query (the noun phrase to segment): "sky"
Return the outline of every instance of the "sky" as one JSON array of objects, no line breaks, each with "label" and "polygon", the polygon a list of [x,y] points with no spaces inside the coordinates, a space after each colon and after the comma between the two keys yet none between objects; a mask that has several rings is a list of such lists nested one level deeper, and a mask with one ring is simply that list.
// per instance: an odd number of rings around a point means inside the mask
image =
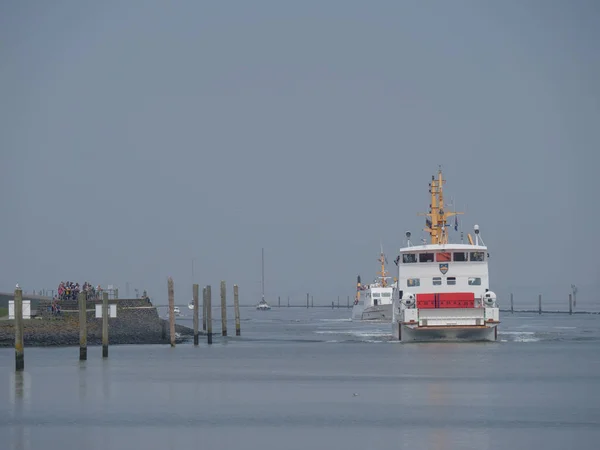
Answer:
[{"label": "sky", "polygon": [[477,224],[490,253],[490,284],[503,300],[511,291],[519,298],[566,297],[573,282],[579,286],[578,304],[600,302],[595,292],[600,286],[598,223],[600,219],[597,181],[600,141],[600,8],[595,1],[353,1],[255,2],[33,0],[0,2],[0,205],[3,219],[0,237],[0,291],[11,291],[17,282],[25,290],[55,289],[61,279],[120,287],[120,296],[145,289],[157,304],[166,304],[168,276],[174,279],[176,302],[189,302],[193,283],[239,285],[241,303],[257,303],[261,290],[261,247],[265,253],[265,288],[268,301],[303,303],[308,292],[319,305],[354,295],[357,274],[369,281],[377,275],[380,244],[388,256],[390,273],[407,229],[420,240],[429,202],[428,183],[441,165],[444,175],[446,200],[454,199],[465,232]]}]

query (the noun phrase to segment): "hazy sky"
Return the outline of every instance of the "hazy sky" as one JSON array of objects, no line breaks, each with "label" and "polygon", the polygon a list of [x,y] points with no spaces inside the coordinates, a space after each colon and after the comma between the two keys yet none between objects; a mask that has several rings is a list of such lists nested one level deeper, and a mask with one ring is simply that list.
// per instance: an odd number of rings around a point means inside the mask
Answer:
[{"label": "hazy sky", "polygon": [[217,285],[221,279],[238,284],[244,304],[260,298],[261,247],[265,247],[267,300],[275,303],[277,294],[301,303],[309,291],[318,304],[353,294],[357,273],[367,280],[374,278],[381,241],[391,266],[408,228],[419,239],[429,201],[428,183],[441,163],[447,180],[446,197],[468,212],[462,219],[465,230],[477,223],[491,252],[490,274],[493,291],[564,296],[573,282],[581,285],[580,296],[600,286],[599,243],[600,203],[597,176],[600,164],[600,7],[596,1],[305,1],[301,2],[105,1],[0,1],[0,203],[2,210],[0,290],[9,292],[18,281],[24,289],[54,289],[61,279],[118,285],[121,292],[146,289],[159,304],[166,301],[168,275],[174,277],[177,302],[186,303],[191,298],[192,258],[196,283]]}]

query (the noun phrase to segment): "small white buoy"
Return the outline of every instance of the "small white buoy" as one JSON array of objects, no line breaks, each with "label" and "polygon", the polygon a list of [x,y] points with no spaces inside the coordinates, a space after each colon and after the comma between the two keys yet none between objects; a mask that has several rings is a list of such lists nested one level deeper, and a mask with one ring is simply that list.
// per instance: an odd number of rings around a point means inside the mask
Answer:
[{"label": "small white buoy", "polygon": [[353,393],[354,398],[355,397],[359,395],[357,393]]}]

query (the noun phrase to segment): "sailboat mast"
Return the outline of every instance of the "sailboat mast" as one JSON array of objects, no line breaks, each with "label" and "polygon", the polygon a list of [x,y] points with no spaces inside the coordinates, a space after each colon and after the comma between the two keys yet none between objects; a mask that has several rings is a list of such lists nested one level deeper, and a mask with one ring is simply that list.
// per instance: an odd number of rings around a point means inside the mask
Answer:
[{"label": "sailboat mast", "polygon": [[262,299],[263,303],[265,299],[264,288],[264,248],[262,248]]}]

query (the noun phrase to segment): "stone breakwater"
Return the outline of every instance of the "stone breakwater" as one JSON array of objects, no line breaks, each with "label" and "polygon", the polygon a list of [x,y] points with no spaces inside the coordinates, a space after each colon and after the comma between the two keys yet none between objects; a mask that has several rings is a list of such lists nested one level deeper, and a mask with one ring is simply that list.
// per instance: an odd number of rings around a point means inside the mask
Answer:
[{"label": "stone breakwater", "polygon": [[[168,321],[160,318],[155,307],[143,300],[117,300],[117,318],[109,318],[109,345],[146,344],[170,344]],[[66,311],[59,317],[55,317],[44,314],[42,319],[34,319],[24,320],[24,347],[57,346],[79,346],[79,314],[75,311],[71,312]],[[102,345],[102,318],[95,318],[95,312],[88,311],[87,318],[88,346]],[[13,347],[15,333],[13,320],[1,320],[0,325],[0,347]],[[176,324],[176,331],[180,336],[177,341],[189,340],[193,335],[193,329]],[[87,309],[93,309],[96,302],[88,302]]]}]

